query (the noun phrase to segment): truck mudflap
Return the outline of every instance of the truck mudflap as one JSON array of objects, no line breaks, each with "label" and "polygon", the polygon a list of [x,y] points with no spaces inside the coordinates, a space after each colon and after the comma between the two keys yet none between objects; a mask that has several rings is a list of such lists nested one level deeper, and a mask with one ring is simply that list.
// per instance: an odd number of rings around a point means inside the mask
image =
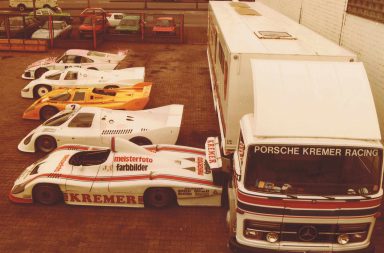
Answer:
[{"label": "truck mudflap", "polygon": [[230,161],[228,158],[222,157],[220,149],[220,145],[218,137],[208,137],[206,142],[205,145],[206,156],[206,160],[212,172],[213,178],[213,183],[218,186],[224,186],[228,180],[230,173]]},{"label": "truck mudflap", "polygon": [[[291,251],[283,249],[277,250],[267,249],[252,247],[244,245],[238,243],[235,237],[236,236],[231,236],[229,240],[228,246],[232,252],[241,253],[283,253],[281,252],[288,253],[314,253],[318,252],[321,253],[325,251],[318,251],[312,250],[304,251],[306,250],[300,251]],[[367,248],[355,250],[339,251],[331,251],[329,252],[346,253],[375,253],[375,246],[371,243]]]}]

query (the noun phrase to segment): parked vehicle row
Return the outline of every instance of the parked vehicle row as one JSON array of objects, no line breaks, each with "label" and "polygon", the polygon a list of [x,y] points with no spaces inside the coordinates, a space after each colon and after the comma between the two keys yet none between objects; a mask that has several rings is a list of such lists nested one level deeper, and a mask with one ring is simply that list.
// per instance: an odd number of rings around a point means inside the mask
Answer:
[{"label": "parked vehicle row", "polygon": [[153,207],[160,208],[175,204],[182,206],[220,206],[222,189],[216,169],[221,166],[219,159],[208,159],[208,152],[212,158],[211,148],[216,139],[208,140],[206,150],[175,145],[179,134],[183,111],[183,105],[174,104],[143,110],[149,100],[152,82],[144,82],[144,67],[138,67],[118,70],[114,69],[126,55],[84,50],[72,49],[55,59],[44,59],[28,66],[22,77],[26,79],[34,79],[21,92],[22,97],[39,98],[22,114],[25,119],[43,119],[44,123],[31,131],[19,142],[18,149],[24,152],[41,152],[49,154],[25,169],[16,181],[9,195],[9,199],[16,203],[31,203],[35,202],[46,205],[52,205],[62,201],[68,204],[79,205],[97,205],[137,207]]}]

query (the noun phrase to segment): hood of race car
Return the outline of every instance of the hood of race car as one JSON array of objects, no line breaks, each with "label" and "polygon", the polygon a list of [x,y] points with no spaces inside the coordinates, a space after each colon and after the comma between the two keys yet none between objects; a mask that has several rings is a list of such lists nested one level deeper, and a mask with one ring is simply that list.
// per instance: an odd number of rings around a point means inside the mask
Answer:
[{"label": "hood of race car", "polygon": [[41,66],[44,66],[55,63],[56,57],[47,57],[49,58],[45,58],[41,60],[35,62],[29,65],[27,68],[28,69]]}]

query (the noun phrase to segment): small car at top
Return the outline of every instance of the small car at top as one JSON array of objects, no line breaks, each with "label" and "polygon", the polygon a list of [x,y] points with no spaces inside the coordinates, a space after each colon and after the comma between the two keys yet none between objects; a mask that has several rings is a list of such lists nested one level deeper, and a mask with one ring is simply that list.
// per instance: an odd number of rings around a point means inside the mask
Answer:
[{"label": "small car at top", "polygon": [[90,88],[64,88],[53,90],[34,102],[31,106],[27,108],[23,114],[24,119],[46,120],[48,119],[60,111],[64,110],[68,104],[77,104],[80,106],[86,106],[106,108],[118,110],[139,110],[145,107],[149,100],[152,83],[148,82],[143,82],[127,88],[108,89]]},{"label": "small car at top", "polygon": [[71,34],[72,30],[72,26],[67,24],[65,21],[57,21],[55,20],[50,23],[49,21],[46,21],[43,26],[32,34],[31,38],[34,39],[49,39],[54,38],[52,39],[61,38],[69,38]]},{"label": "small car at top", "polygon": [[117,54],[88,50],[80,49],[68,49],[64,54],[59,57],[51,57],[40,60],[33,63],[28,66],[22,75],[22,79],[35,79],[41,77],[46,71],[54,69],[63,70],[70,67],[77,67],[89,69],[100,70],[111,70],[115,69],[119,62],[123,60],[126,56],[126,52],[121,52]]}]

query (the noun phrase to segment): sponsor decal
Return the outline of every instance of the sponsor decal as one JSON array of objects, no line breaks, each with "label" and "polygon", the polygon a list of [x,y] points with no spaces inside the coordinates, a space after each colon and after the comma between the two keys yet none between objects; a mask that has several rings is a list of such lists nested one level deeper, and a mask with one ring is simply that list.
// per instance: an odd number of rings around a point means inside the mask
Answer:
[{"label": "sponsor decal", "polygon": [[208,189],[198,188],[194,188],[193,191],[194,189],[195,196],[199,197],[203,197],[208,196],[210,195],[210,191]]},{"label": "sponsor decal", "polygon": [[254,146],[254,153],[266,154],[285,155],[293,155],[316,156],[345,156],[368,157],[374,157],[379,155],[379,149],[361,148],[348,148],[326,147],[309,147],[287,146]]},{"label": "sponsor decal", "polygon": [[153,161],[153,159],[148,157],[144,157],[128,156],[115,156],[114,158],[114,162],[130,162],[147,163],[152,163]]},{"label": "sponsor decal", "polygon": [[203,175],[204,173],[205,166],[204,165],[204,159],[202,157],[198,157],[196,158],[197,164],[197,169],[198,175]]},{"label": "sponsor decal", "polygon": [[183,189],[179,189],[177,192],[177,195],[182,196],[191,196],[192,194],[191,189],[187,188]]},{"label": "sponsor decal", "polygon": [[143,196],[123,195],[111,195],[93,194],[89,194],[69,193],[64,193],[64,198],[65,202],[87,203],[104,204],[144,204],[143,200]]},{"label": "sponsor decal", "polygon": [[119,171],[147,171],[148,165],[138,164],[117,164],[116,166],[116,170]]},{"label": "sponsor decal", "polygon": [[68,159],[69,155],[65,155],[59,163],[56,168],[54,172],[59,172],[62,168],[66,160]]},{"label": "sponsor decal", "polygon": [[207,152],[208,162],[211,163],[215,163],[217,162],[216,155],[216,151],[215,147],[216,145],[214,139],[208,139],[206,145],[207,143]]}]

